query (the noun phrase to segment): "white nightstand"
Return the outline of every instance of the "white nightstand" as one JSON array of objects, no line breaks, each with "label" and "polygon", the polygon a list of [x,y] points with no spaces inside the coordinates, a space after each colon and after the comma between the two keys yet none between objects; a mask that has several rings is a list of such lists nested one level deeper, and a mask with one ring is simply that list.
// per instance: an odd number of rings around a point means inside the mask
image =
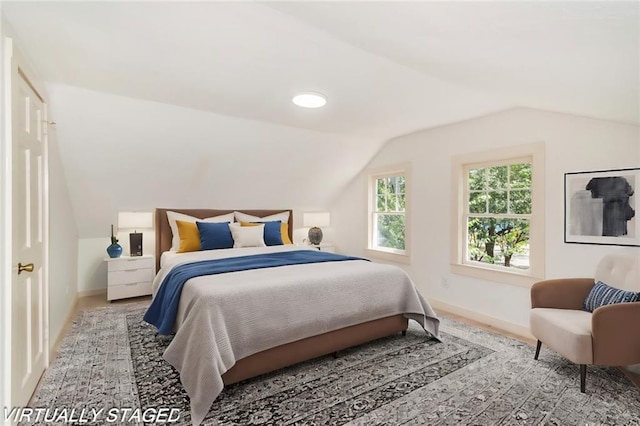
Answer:
[{"label": "white nightstand", "polygon": [[153,256],[148,255],[134,257],[124,256],[117,258],[105,258],[108,265],[108,278],[107,299],[110,301],[125,298],[152,294],[151,285],[154,275],[154,263]]},{"label": "white nightstand", "polygon": [[309,245],[309,246],[317,249],[324,252],[335,253],[335,247],[333,244],[329,243],[322,243],[318,245]]}]

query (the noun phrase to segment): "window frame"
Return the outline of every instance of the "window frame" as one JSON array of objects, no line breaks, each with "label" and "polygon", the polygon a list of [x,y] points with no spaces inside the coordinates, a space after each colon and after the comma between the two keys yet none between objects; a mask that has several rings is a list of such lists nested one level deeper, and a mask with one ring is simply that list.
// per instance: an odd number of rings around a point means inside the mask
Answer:
[{"label": "window frame", "polygon": [[[410,263],[411,233],[410,229],[411,225],[410,214],[411,182],[411,173],[410,164],[404,163],[390,166],[368,170],[368,205],[367,212],[368,216],[367,229],[367,245],[365,251],[367,255],[382,260],[404,263]],[[405,178],[405,207],[404,211],[405,225],[405,249],[401,250],[374,246],[374,237],[376,226],[375,215],[380,213],[387,214],[388,212],[381,212],[377,210],[377,201],[376,197],[377,191],[377,180],[383,178],[401,176]],[[400,212],[390,212],[392,214],[403,214]]]},{"label": "window frame", "polygon": [[[544,217],[545,213],[544,196],[544,143],[529,144],[455,156],[452,162],[452,211],[453,215],[452,230],[451,272],[482,279],[529,287],[535,282],[545,278],[545,238]],[[468,240],[468,217],[476,215],[468,212],[468,171],[473,168],[481,168],[522,163],[531,161],[532,167],[531,198],[532,209],[530,215],[518,215],[530,221],[529,247],[530,251],[529,258],[530,266],[528,270],[524,270],[496,265],[486,264],[467,260]]]}]

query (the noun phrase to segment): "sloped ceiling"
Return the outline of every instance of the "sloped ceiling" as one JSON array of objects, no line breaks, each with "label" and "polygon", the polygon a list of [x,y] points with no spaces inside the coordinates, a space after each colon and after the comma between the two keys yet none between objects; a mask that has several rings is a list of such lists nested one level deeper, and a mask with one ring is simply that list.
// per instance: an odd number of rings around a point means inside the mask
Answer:
[{"label": "sloped ceiling", "polygon": [[548,2],[450,2],[295,2],[271,3],[273,7],[325,31],[363,50],[458,86],[491,93],[517,105],[635,123],[639,123],[640,69],[640,2],[584,2],[552,1]]},{"label": "sloped ceiling", "polygon": [[[26,54],[50,88],[53,119],[59,121],[57,135],[81,237],[100,235],[117,210],[183,205],[229,207],[323,207],[368,161],[386,140],[400,135],[517,106],[525,106],[639,124],[640,2],[61,2],[4,2],[1,12],[13,28]],[[320,91],[329,97],[327,107],[316,110],[299,109],[289,101],[298,91]],[[138,169],[143,178],[131,181],[131,174]],[[288,192],[275,192],[285,182]],[[253,200],[245,198],[250,191],[258,194]],[[215,186],[199,184],[201,178]]]},{"label": "sloped ceiling", "polygon": [[55,130],[78,225],[80,237],[87,238],[108,235],[109,225],[115,221],[119,211],[152,211],[155,207],[240,209],[263,208],[267,209],[294,208],[300,221],[299,211],[325,209],[337,190],[350,180],[355,170],[360,170],[380,146],[356,138],[317,132],[227,116],[160,103],[101,93],[66,85],[52,84],[48,88],[57,123]]},{"label": "sloped ceiling", "polygon": [[[3,2],[4,12],[30,50],[44,79],[106,92],[320,131],[359,134],[381,139],[514,106],[526,106],[629,122],[639,122],[639,2],[391,2],[15,2]],[[302,90],[321,91],[329,97],[328,107],[320,111],[297,110],[290,102],[291,95]]]}]

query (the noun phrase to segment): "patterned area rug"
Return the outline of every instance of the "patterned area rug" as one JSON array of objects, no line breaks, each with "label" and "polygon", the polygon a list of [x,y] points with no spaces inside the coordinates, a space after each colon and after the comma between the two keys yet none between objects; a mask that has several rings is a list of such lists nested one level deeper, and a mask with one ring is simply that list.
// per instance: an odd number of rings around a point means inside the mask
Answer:
[{"label": "patterned area rug", "polygon": [[[534,348],[519,341],[491,333],[444,318],[442,323],[443,343],[428,339],[420,327],[412,321],[406,337],[396,335],[341,352],[338,358],[323,357],[227,387],[215,402],[204,423],[208,425],[440,425],[640,425],[640,393],[617,369],[589,367],[586,394],[579,393],[579,368],[544,347],[538,362],[533,360]],[[189,400],[180,383],[178,373],[162,359],[162,352],[171,339],[155,335],[152,327],[141,321],[144,304],[116,306],[81,314],[63,343],[56,359],[48,370],[32,402],[32,407],[71,408],[152,408],[165,407],[182,409],[179,425],[190,425]]]}]

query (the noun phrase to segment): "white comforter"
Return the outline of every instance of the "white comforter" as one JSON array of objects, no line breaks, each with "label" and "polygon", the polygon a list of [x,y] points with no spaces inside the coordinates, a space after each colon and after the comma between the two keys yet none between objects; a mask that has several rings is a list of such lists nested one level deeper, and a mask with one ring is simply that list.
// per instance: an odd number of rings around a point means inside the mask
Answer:
[{"label": "white comforter", "polygon": [[[406,273],[398,267],[359,260],[298,265],[230,273],[193,278],[183,288],[175,325],[176,334],[164,354],[164,358],[178,370],[184,387],[191,400],[192,424],[200,424],[224,386],[221,376],[234,365],[237,360],[273,347],[356,324],[398,314],[402,314],[419,322],[428,332],[437,338],[439,321],[428,303],[423,299]],[[154,295],[168,271],[176,265],[188,262],[269,252],[308,249],[303,247],[288,245],[283,246],[204,251],[167,257],[153,284]]]}]

